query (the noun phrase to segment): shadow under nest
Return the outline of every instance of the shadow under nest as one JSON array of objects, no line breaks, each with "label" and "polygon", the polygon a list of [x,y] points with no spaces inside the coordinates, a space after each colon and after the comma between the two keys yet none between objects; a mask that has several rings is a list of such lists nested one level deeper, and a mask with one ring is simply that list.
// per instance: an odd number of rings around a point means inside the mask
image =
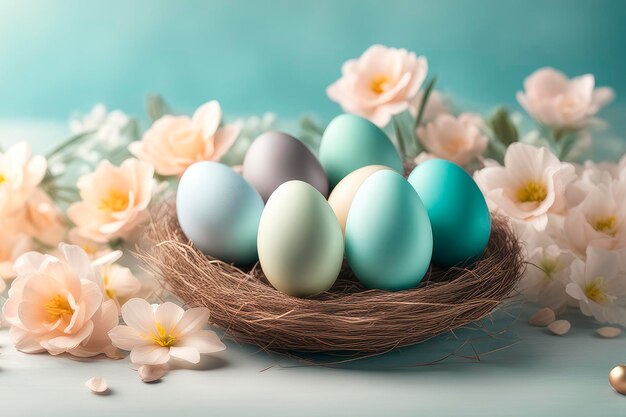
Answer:
[{"label": "shadow under nest", "polygon": [[358,282],[345,262],[339,277],[330,291],[305,299],[288,296],[276,290],[267,282],[258,264],[248,271],[206,256],[192,245],[182,232],[177,222],[174,205],[170,202],[161,204],[153,210],[151,224],[143,241],[136,251],[147,270],[159,278],[166,289],[192,307],[206,306],[211,312],[210,322],[223,329],[226,337],[240,343],[251,343],[267,350],[328,353],[341,352],[359,356],[385,352],[401,347],[415,344],[481,319],[488,315],[506,299],[516,286],[525,268],[521,247],[506,219],[494,214],[489,244],[480,259],[466,268],[456,267],[445,270],[432,267],[417,288],[394,292],[366,289]]}]

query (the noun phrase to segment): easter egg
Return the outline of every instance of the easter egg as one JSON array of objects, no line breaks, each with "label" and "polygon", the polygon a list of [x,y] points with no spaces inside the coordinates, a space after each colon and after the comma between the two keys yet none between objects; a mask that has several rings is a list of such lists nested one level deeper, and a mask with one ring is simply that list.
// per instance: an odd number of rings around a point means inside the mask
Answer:
[{"label": "easter egg", "polygon": [[324,132],[322,138],[319,153],[320,162],[326,171],[331,188],[340,182],[345,176],[359,168],[370,165],[382,165],[387,166],[399,172],[403,169],[400,156],[391,141],[383,131],[371,122],[358,116],[349,114],[343,114],[333,119]]},{"label": "easter egg", "polygon": [[433,232],[433,263],[442,267],[466,264],[475,260],[482,254],[489,240],[491,228],[491,217],[484,196],[470,175],[457,165],[446,160],[438,159],[432,159],[419,164],[411,173],[408,179],[422,200],[428,212]]},{"label": "easter egg", "polygon": [[370,165],[358,169],[349,174],[337,184],[329,196],[328,201],[336,216],[343,232],[345,232],[345,226],[349,210],[357,191],[366,179],[374,173],[381,170],[390,170],[391,168],[380,165]]},{"label": "easter egg", "polygon": [[285,133],[272,131],[264,133],[255,140],[247,151],[243,164],[243,177],[258,191],[265,202],[279,185],[291,180],[299,180],[310,184],[326,197],[328,193],[328,181],[324,170],[314,154],[299,140]]},{"label": "easter egg", "polygon": [[428,270],[432,252],[432,232],[427,212],[418,195],[408,182],[399,174],[390,170],[383,170],[374,173],[364,181],[354,197],[348,214],[345,232],[345,248],[348,261],[355,275],[367,288],[389,290],[402,290],[412,288],[418,285]]},{"label": "easter egg", "polygon": [[312,186],[302,181],[290,181],[279,186],[269,199],[261,217],[257,242],[260,265],[269,282],[278,290],[291,296],[308,297],[329,290],[336,280],[342,265],[344,249],[342,233],[335,215],[322,194]]},{"label": "easter egg", "polygon": [[195,246],[207,255],[224,261],[247,265],[254,263],[257,259],[256,247],[258,226],[263,208],[263,202],[258,192],[237,173],[227,166],[216,162],[203,161],[195,163],[185,171],[180,180],[177,191],[176,202],[177,217],[182,230]]}]

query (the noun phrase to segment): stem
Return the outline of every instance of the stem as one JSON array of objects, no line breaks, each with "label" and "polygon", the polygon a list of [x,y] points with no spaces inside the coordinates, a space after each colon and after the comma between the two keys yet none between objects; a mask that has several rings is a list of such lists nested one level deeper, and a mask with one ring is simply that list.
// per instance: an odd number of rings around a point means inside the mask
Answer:
[{"label": "stem", "polygon": [[433,90],[437,80],[436,74],[429,82],[424,90],[424,93],[421,101],[420,106],[418,113],[416,117],[415,128],[417,129],[421,123],[425,112],[426,105],[432,91]]},{"label": "stem", "polygon": [[81,142],[83,140],[88,136],[96,132],[94,131],[87,131],[89,132],[84,132],[71,137],[67,140],[56,147],[51,151],[46,154],[46,159],[49,159],[58,153],[69,147]]},{"label": "stem", "polygon": [[403,163],[407,158],[406,151],[406,149],[402,133],[397,119],[395,115],[392,118],[392,122],[395,130],[398,146],[402,159]]}]

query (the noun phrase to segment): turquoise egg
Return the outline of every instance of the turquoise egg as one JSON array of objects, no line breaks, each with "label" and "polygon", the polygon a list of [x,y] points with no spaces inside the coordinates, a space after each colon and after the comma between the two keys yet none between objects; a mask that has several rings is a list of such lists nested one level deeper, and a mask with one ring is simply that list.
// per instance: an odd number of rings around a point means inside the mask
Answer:
[{"label": "turquoise egg", "polygon": [[477,259],[483,252],[489,240],[491,229],[491,217],[484,196],[470,175],[457,165],[448,161],[440,159],[432,159],[419,164],[411,173],[408,179],[410,183],[418,193],[428,212],[433,232],[433,263],[442,267],[467,264]]},{"label": "turquoise egg", "polygon": [[261,216],[258,235],[258,251],[260,265],[268,280],[276,289],[291,296],[304,297],[312,296],[330,289],[338,277],[343,262],[344,246],[341,228],[333,211],[322,194],[312,186],[302,181],[292,180],[282,184],[271,195]]},{"label": "turquoise egg", "polygon": [[355,115],[343,114],[333,119],[324,132],[321,142],[319,153],[319,159],[327,175],[331,188],[341,181],[348,174],[362,167],[370,165],[382,165],[390,167],[398,172],[402,172],[403,168],[400,156],[395,147],[385,133],[370,121]]},{"label": "turquoise egg", "polygon": [[381,170],[368,177],[358,190],[352,202],[347,218],[345,234],[346,255],[351,268],[359,280],[368,288],[390,290],[401,290],[413,288],[418,285],[429,268],[432,252],[432,232],[427,212],[418,195],[408,182],[399,174],[390,170]]},{"label": "turquoise egg", "polygon": [[257,259],[257,235],[259,222],[264,205],[260,195],[243,177],[227,166],[216,162],[203,161],[195,163],[188,168],[181,177],[177,190],[176,203],[177,217],[182,230],[195,246],[207,255],[225,261],[245,265],[253,264]]}]

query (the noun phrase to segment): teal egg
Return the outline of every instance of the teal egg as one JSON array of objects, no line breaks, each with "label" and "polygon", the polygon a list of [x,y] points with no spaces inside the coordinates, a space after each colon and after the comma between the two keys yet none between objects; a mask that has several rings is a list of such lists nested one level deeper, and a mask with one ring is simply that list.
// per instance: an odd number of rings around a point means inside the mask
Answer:
[{"label": "teal egg", "polygon": [[442,267],[447,267],[466,264],[475,260],[482,254],[489,240],[491,229],[491,216],[483,195],[471,176],[460,167],[453,163],[440,159],[432,159],[419,164],[411,173],[408,179],[410,183],[418,193],[428,212],[433,232],[433,263]]},{"label": "teal egg", "polygon": [[216,162],[203,161],[195,163],[188,168],[181,177],[177,190],[176,201],[177,217],[182,230],[198,249],[210,256],[225,261],[245,265],[253,264],[257,259],[257,235],[259,222],[264,205],[260,195],[243,177],[227,166]]},{"label": "teal egg", "polygon": [[312,186],[302,181],[292,180],[282,184],[271,195],[261,216],[258,234],[258,251],[260,265],[268,280],[276,289],[291,296],[304,297],[312,296],[330,289],[338,277],[344,259],[344,246],[341,228],[333,211],[322,194]]},{"label": "teal egg", "polygon": [[400,156],[395,147],[385,133],[370,121],[355,115],[343,114],[333,119],[324,132],[321,142],[319,153],[319,159],[327,175],[331,188],[341,181],[348,174],[362,167],[370,165],[382,165],[390,167],[398,172],[402,172],[403,168]]},{"label": "teal egg", "polygon": [[432,232],[427,212],[418,195],[408,182],[399,174],[390,170],[382,170],[371,175],[359,188],[352,202],[347,218],[345,234],[346,255],[351,268],[359,280],[368,288],[390,290],[401,290],[413,288],[418,285],[429,268],[432,252]]}]

